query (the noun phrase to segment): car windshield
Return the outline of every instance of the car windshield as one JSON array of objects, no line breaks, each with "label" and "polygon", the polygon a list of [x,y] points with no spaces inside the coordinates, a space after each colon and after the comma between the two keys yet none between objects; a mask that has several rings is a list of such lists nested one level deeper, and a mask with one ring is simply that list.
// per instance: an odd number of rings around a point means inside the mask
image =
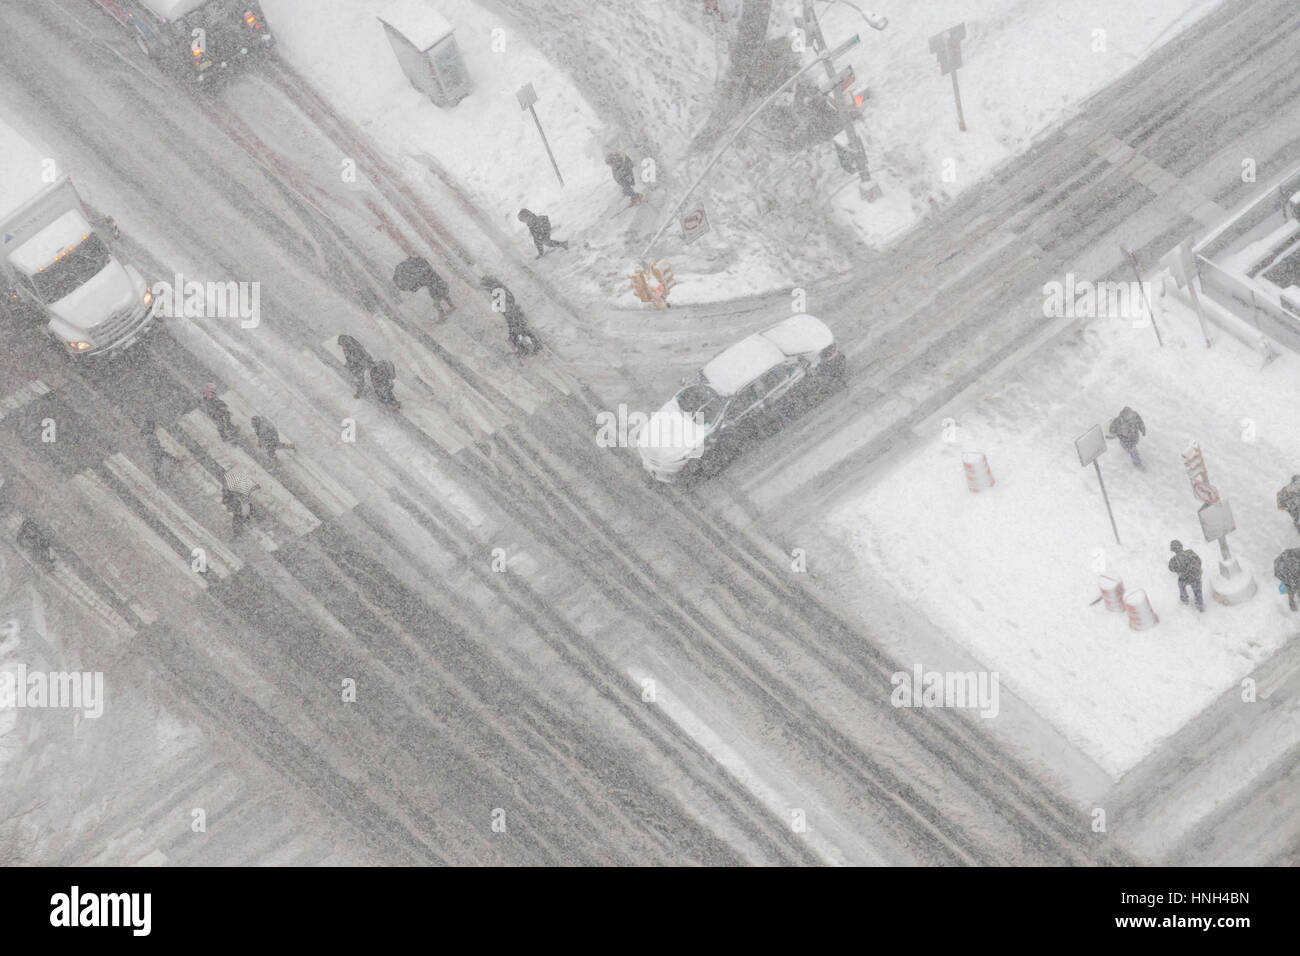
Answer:
[{"label": "car windshield", "polygon": [[53,264],[32,275],[31,279],[40,298],[48,305],[59,301],[84,284],[103,269],[111,259],[110,252],[97,235],[91,233],[86,239],[66,253]]},{"label": "car windshield", "polygon": [[712,422],[722,410],[725,400],[706,384],[694,383],[683,388],[676,397],[677,403],[682,412],[692,417],[696,423],[703,424]]}]

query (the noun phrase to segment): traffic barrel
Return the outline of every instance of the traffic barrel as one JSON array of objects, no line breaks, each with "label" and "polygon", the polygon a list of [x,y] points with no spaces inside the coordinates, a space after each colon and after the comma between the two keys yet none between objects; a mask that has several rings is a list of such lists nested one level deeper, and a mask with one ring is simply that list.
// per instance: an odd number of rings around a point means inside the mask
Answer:
[{"label": "traffic barrel", "polygon": [[1126,608],[1124,597],[1124,586],[1121,579],[1107,575],[1099,575],[1100,590],[1105,609],[1114,612],[1125,612]]},{"label": "traffic barrel", "polygon": [[963,465],[969,490],[974,494],[992,487],[995,481],[990,469],[985,455],[977,452],[963,454]]},{"label": "traffic barrel", "polygon": [[1139,589],[1128,593],[1124,599],[1127,612],[1129,625],[1132,630],[1139,631],[1148,629],[1158,624],[1158,618],[1153,610],[1144,590]]}]

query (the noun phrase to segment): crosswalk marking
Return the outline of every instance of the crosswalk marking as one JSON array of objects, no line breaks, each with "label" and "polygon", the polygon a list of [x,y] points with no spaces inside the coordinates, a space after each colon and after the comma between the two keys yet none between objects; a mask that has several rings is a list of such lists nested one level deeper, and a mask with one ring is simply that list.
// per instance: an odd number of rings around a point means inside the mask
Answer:
[{"label": "crosswalk marking", "polygon": [[152,512],[190,552],[199,547],[207,554],[208,568],[220,578],[225,578],[238,571],[243,565],[242,560],[193,519],[172,497],[158,487],[121,453],[116,453],[105,460],[104,465],[134,496],[151,507]]},{"label": "crosswalk marking", "polygon": [[37,379],[28,382],[13,392],[0,399],[0,420],[51,391],[50,387],[41,380]]}]

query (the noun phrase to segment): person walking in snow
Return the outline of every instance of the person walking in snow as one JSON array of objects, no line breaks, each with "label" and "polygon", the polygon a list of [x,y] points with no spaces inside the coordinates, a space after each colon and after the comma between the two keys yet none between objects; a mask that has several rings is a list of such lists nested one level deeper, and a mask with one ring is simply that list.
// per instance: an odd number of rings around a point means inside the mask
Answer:
[{"label": "person walking in snow", "polygon": [[18,544],[30,551],[35,558],[48,570],[53,568],[56,560],[52,548],[52,540],[48,532],[33,519],[25,518],[21,523],[16,536]]},{"label": "person walking in snow", "polygon": [[259,445],[268,455],[271,459],[275,459],[277,450],[282,449],[295,450],[294,444],[280,441],[277,429],[272,422],[259,416],[253,416],[250,421]]},{"label": "person walking in snow", "polygon": [[145,420],[141,428],[141,433],[151,460],[155,481],[161,481],[163,463],[168,461],[175,465],[181,463],[181,458],[166,451],[162,446],[156,431],[156,421],[151,418]]},{"label": "person walking in snow", "polygon": [[373,359],[361,344],[353,336],[343,334],[338,336],[337,343],[344,353],[345,366],[355,386],[354,397],[361,397],[365,388],[367,372],[373,364]]},{"label": "person walking in snow", "polygon": [[605,162],[610,166],[614,180],[621,188],[624,194],[635,204],[639,202],[642,197],[635,189],[635,178],[633,162],[626,154],[615,150],[610,150],[605,157]]},{"label": "person walking in snow", "polygon": [[1130,407],[1125,406],[1115,418],[1109,423],[1108,436],[1119,440],[1122,448],[1128,452],[1135,466],[1142,468],[1143,464],[1137,451],[1137,447],[1140,437],[1145,435],[1145,426],[1139,414]]},{"label": "person walking in snow", "polygon": [[234,422],[228,407],[224,401],[217,397],[215,383],[204,384],[202,406],[207,414],[216,424],[220,438],[224,441],[233,441],[239,431],[238,427]]},{"label": "person walking in snow", "polygon": [[525,223],[533,240],[538,253],[537,258],[541,258],[544,254],[546,247],[558,247],[568,249],[568,242],[553,239],[551,235],[551,228],[549,217],[542,215],[536,215],[526,208],[520,210],[516,218]]},{"label": "person walking in snow", "polygon": [[1274,568],[1275,576],[1280,582],[1288,597],[1289,607],[1292,611],[1300,610],[1300,549],[1286,549],[1275,559]]},{"label": "person walking in snow", "polygon": [[1300,531],[1300,475],[1293,475],[1289,483],[1277,493],[1277,506],[1279,510],[1284,510],[1288,512],[1297,530]]},{"label": "person walking in snow", "polygon": [[521,354],[532,354],[540,350],[540,341],[534,332],[528,327],[527,322],[513,295],[501,280],[492,275],[484,275],[480,280],[480,286],[491,295],[493,310],[502,313],[506,320],[508,341]]},{"label": "person walking in snow", "polygon": [[1195,604],[1198,611],[1203,612],[1204,608],[1202,592],[1202,567],[1200,558],[1194,551],[1184,548],[1180,541],[1175,540],[1170,542],[1170,550],[1174,553],[1168,564],[1169,570],[1177,574],[1177,578],[1181,603],[1188,604],[1189,600],[1187,592],[1190,587],[1195,599]]},{"label": "person walking in snow", "polygon": [[381,360],[373,363],[369,370],[371,384],[379,401],[388,408],[395,411],[400,409],[400,403],[396,400],[393,386],[396,376],[395,368],[392,362],[388,360]]}]

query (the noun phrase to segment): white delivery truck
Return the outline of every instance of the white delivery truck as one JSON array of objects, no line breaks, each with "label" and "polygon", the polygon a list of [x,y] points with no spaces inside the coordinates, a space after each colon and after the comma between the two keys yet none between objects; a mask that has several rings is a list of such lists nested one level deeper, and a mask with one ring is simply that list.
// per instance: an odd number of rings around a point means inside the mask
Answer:
[{"label": "white delivery truck", "polygon": [[0,307],[16,316],[27,316],[41,322],[47,332],[69,354],[83,356],[117,353],[138,341],[156,325],[149,286],[135,268],[120,261],[95,227],[70,179],[57,168],[50,153],[39,148],[0,117],[0,290]]}]

